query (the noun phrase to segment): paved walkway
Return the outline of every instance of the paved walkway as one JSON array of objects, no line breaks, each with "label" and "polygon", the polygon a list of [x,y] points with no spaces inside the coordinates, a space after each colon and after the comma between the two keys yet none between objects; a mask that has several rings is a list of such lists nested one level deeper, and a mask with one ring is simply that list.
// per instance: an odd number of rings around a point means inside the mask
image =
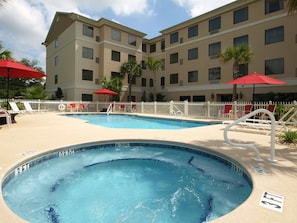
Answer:
[{"label": "paved walkway", "polygon": [[[231,131],[228,135],[231,140],[236,140],[236,142],[247,142],[255,144],[259,150],[264,161],[260,162],[253,161],[255,156],[254,152],[244,148],[237,148],[229,146],[224,142],[223,135],[223,126],[220,124],[203,127],[180,130],[144,130],[122,129],[112,129],[91,125],[81,120],[78,120],[52,113],[39,113],[34,114],[23,114],[16,117],[17,123],[7,127],[1,127],[0,132],[1,147],[0,150],[0,178],[2,182],[7,172],[14,169],[17,164],[31,157],[44,152],[72,145],[105,140],[134,139],[166,140],[176,142],[192,144],[222,153],[232,158],[242,164],[251,175],[253,182],[253,192],[246,202],[230,213],[214,221],[217,223],[229,223],[234,222],[248,223],[252,222],[271,223],[279,223],[296,222],[297,180],[297,148],[288,148],[287,146],[276,144],[276,158],[279,162],[273,163],[268,161],[270,154],[270,136],[265,135]],[[284,196],[283,211],[280,212],[260,206],[259,203],[264,192],[267,192],[279,195]],[[0,221],[6,223],[25,222],[13,214],[5,204],[1,195],[0,200]],[[253,167],[258,167],[263,168],[270,174],[262,174],[255,171]],[[271,203],[276,203],[274,199]]]}]

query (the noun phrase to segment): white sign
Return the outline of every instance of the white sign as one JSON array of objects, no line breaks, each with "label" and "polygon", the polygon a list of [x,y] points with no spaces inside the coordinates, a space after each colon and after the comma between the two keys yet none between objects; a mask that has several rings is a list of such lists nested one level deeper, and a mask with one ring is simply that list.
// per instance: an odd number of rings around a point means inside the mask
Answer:
[{"label": "white sign", "polygon": [[283,211],[284,199],[284,197],[282,196],[267,192],[264,192],[261,198],[259,205],[266,208],[276,211],[281,212]]}]

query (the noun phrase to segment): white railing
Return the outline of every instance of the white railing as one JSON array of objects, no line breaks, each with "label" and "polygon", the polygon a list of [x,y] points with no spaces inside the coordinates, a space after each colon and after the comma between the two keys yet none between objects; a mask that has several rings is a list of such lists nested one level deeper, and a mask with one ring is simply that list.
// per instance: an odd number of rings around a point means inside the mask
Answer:
[{"label": "white railing", "polygon": [[[171,101],[167,102],[112,102],[114,105],[112,112],[134,112],[146,114],[166,115],[170,115],[173,110],[181,114],[185,117],[197,118],[212,119],[220,119],[225,118],[218,115],[220,110],[224,110],[224,106],[227,104],[232,104],[233,107],[232,110],[237,112],[235,112],[231,119],[237,119],[237,115],[240,117],[244,108],[246,104],[251,104],[251,102],[199,102],[177,101]],[[23,103],[24,101],[29,102],[33,110],[41,111],[60,112],[97,112],[104,111],[106,112],[111,102],[93,102],[48,100],[40,101],[42,100],[17,100],[17,99],[13,101],[16,101],[21,110],[25,109]],[[253,105],[254,110],[261,108],[266,108],[269,103],[276,104],[272,102],[255,102]],[[294,102],[287,102],[283,103],[277,103],[282,104],[289,109],[294,107]],[[121,104],[125,104],[125,110],[119,109]],[[5,99],[1,100],[0,98],[0,104],[5,102]]]},{"label": "white railing", "polygon": [[[224,132],[224,140],[229,144],[233,146],[240,147],[244,147],[249,148],[255,151],[256,155],[255,160],[258,161],[263,161],[260,156],[260,154],[257,148],[252,144],[237,143],[230,141],[227,134],[231,127],[240,123],[243,121],[245,121],[249,118],[255,116],[260,113],[263,113],[268,115],[270,119],[271,122],[270,123],[271,129],[270,155],[269,161],[274,162],[276,162],[275,158],[275,127],[276,123],[274,115],[272,113],[265,109],[258,109],[232,122],[227,126],[225,127]],[[254,123],[250,124],[253,125],[253,124]]]}]

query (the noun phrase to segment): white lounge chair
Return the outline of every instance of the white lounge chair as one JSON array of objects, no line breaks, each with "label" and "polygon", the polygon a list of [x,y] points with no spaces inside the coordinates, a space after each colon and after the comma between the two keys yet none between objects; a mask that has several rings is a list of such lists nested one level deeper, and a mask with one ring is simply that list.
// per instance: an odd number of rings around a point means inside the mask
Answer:
[{"label": "white lounge chair", "polygon": [[11,116],[6,110],[4,110],[0,109],[0,118],[6,118],[6,123],[8,126],[12,123]]},{"label": "white lounge chair", "polygon": [[11,102],[13,101],[9,102],[9,104],[13,112],[17,113],[21,113],[20,109],[19,108],[16,103],[17,102]]}]

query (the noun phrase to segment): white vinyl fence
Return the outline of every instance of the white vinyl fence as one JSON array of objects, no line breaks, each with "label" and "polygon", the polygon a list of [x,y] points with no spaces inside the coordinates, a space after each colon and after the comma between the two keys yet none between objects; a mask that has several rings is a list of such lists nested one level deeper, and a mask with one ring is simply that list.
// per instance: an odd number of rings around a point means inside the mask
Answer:
[{"label": "white vinyl fence", "polygon": [[[29,102],[33,110],[53,112],[106,112],[111,103],[112,112],[132,112],[145,114],[166,115],[180,116],[198,118],[204,118],[211,119],[224,118],[220,114],[226,104],[232,105],[232,111],[244,111],[245,105],[252,104],[251,102],[195,102],[181,101],[159,102],[93,102],[71,101],[45,100],[47,101],[35,100],[14,100],[17,104],[21,111],[24,108],[23,102]],[[253,110],[261,108],[267,108],[268,104],[272,104],[281,105],[282,110],[287,110],[295,106],[296,110],[297,102],[269,102],[254,102],[253,105]],[[0,102],[2,105],[7,101],[3,98]],[[237,118],[236,116],[237,112],[235,112],[233,118]]]}]

